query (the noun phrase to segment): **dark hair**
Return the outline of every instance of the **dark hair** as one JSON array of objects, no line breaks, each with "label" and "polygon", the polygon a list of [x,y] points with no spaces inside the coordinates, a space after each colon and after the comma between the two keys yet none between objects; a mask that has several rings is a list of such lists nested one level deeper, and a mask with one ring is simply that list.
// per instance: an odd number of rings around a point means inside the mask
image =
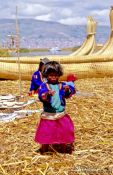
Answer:
[{"label": "dark hair", "polygon": [[56,61],[51,61],[47,63],[46,62],[43,72],[43,76],[47,78],[48,74],[52,73],[56,73],[59,75],[57,76],[62,76],[63,74],[63,70],[61,65]]},{"label": "dark hair", "polygon": [[45,63],[41,62],[40,61],[38,70],[41,71],[42,71],[42,67],[44,64]]}]

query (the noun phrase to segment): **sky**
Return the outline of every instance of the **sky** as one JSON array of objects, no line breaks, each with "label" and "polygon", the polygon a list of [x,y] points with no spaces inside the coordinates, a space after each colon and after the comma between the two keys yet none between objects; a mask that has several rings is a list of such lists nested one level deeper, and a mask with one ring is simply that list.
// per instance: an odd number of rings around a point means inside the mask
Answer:
[{"label": "sky", "polygon": [[27,18],[40,20],[49,21],[53,21],[68,25],[82,25],[86,24],[88,16],[92,16],[99,26],[100,25],[110,25],[109,14],[110,10],[113,5],[113,0],[64,0],[0,0],[0,19],[6,18],[10,19],[9,18],[13,19],[15,18],[16,10],[16,5],[18,8],[18,18]]}]

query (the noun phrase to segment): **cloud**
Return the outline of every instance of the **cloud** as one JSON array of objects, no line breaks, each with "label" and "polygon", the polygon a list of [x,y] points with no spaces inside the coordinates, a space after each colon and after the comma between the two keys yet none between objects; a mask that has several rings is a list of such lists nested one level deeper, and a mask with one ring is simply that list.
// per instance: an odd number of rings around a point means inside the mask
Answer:
[{"label": "cloud", "polygon": [[50,9],[46,6],[39,4],[27,4],[29,3],[26,4],[22,3],[21,5],[20,3],[19,10],[19,14],[21,17],[30,18],[34,18],[35,19],[39,14],[39,16],[44,15],[50,12]]},{"label": "cloud", "polygon": [[61,15],[65,17],[70,17],[72,14],[73,13],[71,9],[65,8],[61,11]]},{"label": "cloud", "polygon": [[92,1],[86,0],[81,1],[79,0],[53,0],[9,0],[5,0],[3,1],[1,0],[0,7],[0,12],[1,10],[0,17],[1,18],[15,18],[16,6],[18,6],[18,17],[21,18],[30,18],[44,20],[48,20],[53,21],[60,22],[64,24],[70,24],[68,25],[75,24],[86,24],[87,18],[87,16],[93,15],[91,16],[100,24],[105,24],[109,25],[109,16],[110,6],[113,5],[113,0],[107,0],[102,2],[98,0],[90,0]]},{"label": "cloud", "polygon": [[109,13],[109,9],[105,9],[101,10],[92,10],[91,14],[94,15],[102,16],[106,16],[107,15],[108,17]]},{"label": "cloud", "polygon": [[110,21],[109,17],[109,13],[110,13],[109,9],[104,9],[102,10],[93,10],[91,13],[92,17],[93,15],[96,21],[97,21],[99,25],[109,25],[109,21]]},{"label": "cloud", "polygon": [[35,19],[38,20],[50,21],[51,17],[50,14],[48,14],[46,15],[36,16]]},{"label": "cloud", "polygon": [[64,24],[71,25],[84,25],[85,24],[86,26],[87,20],[85,17],[72,17],[74,18],[70,18],[60,19],[59,22]]}]

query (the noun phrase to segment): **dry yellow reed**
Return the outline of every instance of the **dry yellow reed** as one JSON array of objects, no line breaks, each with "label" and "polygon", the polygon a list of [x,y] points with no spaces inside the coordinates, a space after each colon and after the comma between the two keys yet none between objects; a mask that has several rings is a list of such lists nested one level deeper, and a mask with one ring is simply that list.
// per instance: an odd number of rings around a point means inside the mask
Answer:
[{"label": "dry yellow reed", "polygon": [[[92,79],[83,79],[76,81],[76,86],[80,93],[72,98],[67,100],[67,104],[66,109],[71,116],[75,126],[75,133],[76,137],[74,145],[75,149],[72,155],[56,153],[44,155],[41,155],[35,151],[39,148],[39,145],[35,143],[33,139],[35,133],[36,125],[39,120],[39,114],[35,114],[25,118],[20,119],[16,119],[8,123],[0,123],[0,140],[1,138],[0,147],[0,174],[3,175],[68,175],[105,175],[113,175],[113,78],[94,78]],[[18,81],[0,81],[0,94],[6,94],[10,93],[18,95]],[[24,95],[28,92],[30,83],[29,81],[22,81],[22,93]],[[38,101],[37,105],[32,104],[31,109],[42,108],[42,104]],[[75,111],[78,110],[78,112]]]}]

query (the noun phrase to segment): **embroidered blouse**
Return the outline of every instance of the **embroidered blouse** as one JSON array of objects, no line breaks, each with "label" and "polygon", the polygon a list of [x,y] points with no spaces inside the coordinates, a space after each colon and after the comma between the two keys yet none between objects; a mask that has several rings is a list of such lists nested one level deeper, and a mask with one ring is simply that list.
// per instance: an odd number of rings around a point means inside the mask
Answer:
[{"label": "embroidered blouse", "polygon": [[38,90],[38,89],[43,82],[42,75],[40,71],[39,70],[35,72],[34,73],[32,76],[31,84],[30,89],[30,91],[34,90],[34,91]]},{"label": "embroidered blouse", "polygon": [[[45,112],[49,112],[54,113],[63,112],[65,109],[66,101],[65,103],[65,98],[68,98],[74,94],[75,94],[75,88],[73,86],[69,85],[67,86],[69,86],[69,90],[67,91],[65,91],[65,88],[64,88],[66,84],[65,82],[61,83],[55,84],[42,83],[39,89],[38,93],[40,101],[43,103],[43,109]],[[51,90],[55,91],[54,95],[52,96],[48,95],[48,91]],[[43,100],[42,97],[44,95],[46,96],[46,100]]]}]

